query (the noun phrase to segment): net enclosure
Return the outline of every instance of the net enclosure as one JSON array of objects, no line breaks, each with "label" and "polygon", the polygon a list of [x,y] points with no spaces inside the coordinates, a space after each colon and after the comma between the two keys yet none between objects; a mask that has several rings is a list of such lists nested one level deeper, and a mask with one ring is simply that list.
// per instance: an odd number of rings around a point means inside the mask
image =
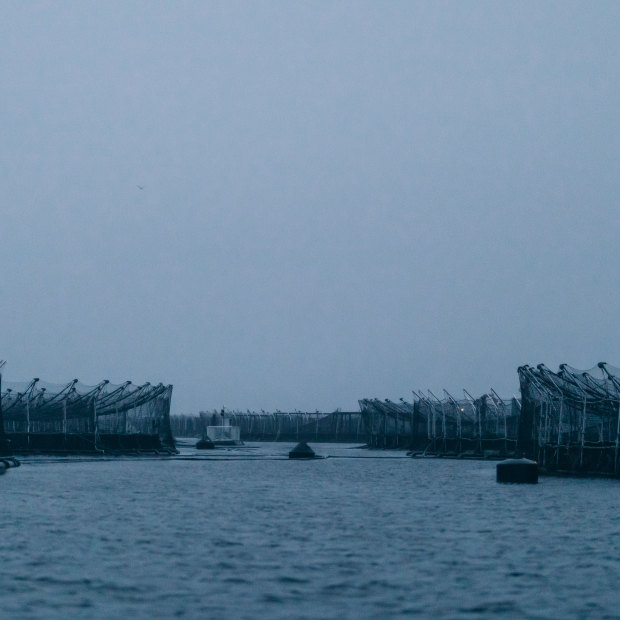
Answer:
[{"label": "net enclosure", "polygon": [[521,366],[518,370],[522,399],[522,410],[519,432],[519,447],[531,458],[535,458],[544,468],[564,471],[616,475],[620,474],[619,452],[620,430],[620,369],[602,362],[588,370],[579,370],[566,364],[560,365],[558,372],[553,372],[542,363],[535,367]]},{"label": "net enclosure", "polygon": [[224,419],[229,423],[240,427],[242,439],[265,441],[298,441],[339,442],[358,442],[364,439],[361,416],[359,412],[345,412],[337,410],[333,412],[303,412],[299,411],[287,412],[280,411],[272,412],[244,412],[235,411],[225,412]]},{"label": "net enclosure", "polygon": [[360,411],[349,412],[337,410],[332,412],[272,411],[244,411],[224,409],[218,411],[200,411],[199,416],[177,415],[171,417],[171,422],[175,435],[180,437],[205,436],[208,426],[231,426],[239,428],[241,441],[297,441],[344,442],[361,442],[367,439]]},{"label": "net enclosure", "polygon": [[170,409],[172,385],[152,384],[135,385],[130,380],[118,385],[105,380],[96,385],[86,385],[75,379],[67,384],[54,384],[35,379],[29,382],[21,383],[3,383],[0,401],[4,432],[15,452],[39,451],[44,452],[89,452],[174,451],[174,441],[170,426]]},{"label": "net enclosure", "polygon": [[485,453],[512,454],[516,448],[520,407],[520,401],[515,397],[508,399],[502,398],[493,390],[475,399],[464,389],[462,398],[457,398],[444,390],[442,397],[438,397],[432,392],[413,391],[413,402],[370,399],[359,400],[360,407],[368,435],[368,445],[375,447],[406,447],[416,451],[435,454],[471,454],[481,455]]}]

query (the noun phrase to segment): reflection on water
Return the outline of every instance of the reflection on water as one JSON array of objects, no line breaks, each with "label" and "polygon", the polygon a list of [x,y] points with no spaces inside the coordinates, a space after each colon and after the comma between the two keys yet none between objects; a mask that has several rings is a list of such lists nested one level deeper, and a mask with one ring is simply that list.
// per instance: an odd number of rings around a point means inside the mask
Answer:
[{"label": "reflection on water", "polygon": [[293,444],[253,444],[239,448],[196,451],[191,443],[182,445],[179,459],[81,459],[29,458],[1,479],[0,606],[4,617],[111,617],[131,614],[136,617],[390,617],[415,614],[451,617],[617,617],[620,570],[620,488],[619,481],[545,478],[537,485],[496,485],[494,462],[407,459],[402,452],[370,451],[332,444],[311,444],[317,453],[330,458],[313,461],[290,461],[286,457]]}]

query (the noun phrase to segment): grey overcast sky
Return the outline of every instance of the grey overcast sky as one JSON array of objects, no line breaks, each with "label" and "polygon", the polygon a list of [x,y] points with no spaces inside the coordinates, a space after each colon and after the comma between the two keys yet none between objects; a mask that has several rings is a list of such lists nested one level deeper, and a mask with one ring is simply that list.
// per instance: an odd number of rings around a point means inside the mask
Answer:
[{"label": "grey overcast sky", "polygon": [[491,386],[508,397],[518,390],[516,367],[524,363],[589,367],[601,360],[620,365],[620,209],[620,2],[294,1],[3,1],[0,7],[0,261],[2,272],[0,358],[6,358],[5,379],[98,380],[174,383],[173,413],[223,407],[247,409],[353,409],[361,397],[411,397],[411,388],[485,391]]}]

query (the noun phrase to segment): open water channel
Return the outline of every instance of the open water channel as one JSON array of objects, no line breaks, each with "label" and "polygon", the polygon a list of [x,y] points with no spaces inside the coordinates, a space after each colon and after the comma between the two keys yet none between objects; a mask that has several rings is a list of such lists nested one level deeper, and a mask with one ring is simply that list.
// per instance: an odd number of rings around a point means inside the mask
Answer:
[{"label": "open water channel", "polygon": [[290,461],[285,457],[293,444],[272,443],[198,453],[187,443],[177,459],[96,459],[29,457],[0,479],[0,613],[3,618],[225,618],[342,618],[441,617],[620,618],[620,481],[597,479],[542,478],[538,485],[497,485],[494,462],[408,458],[399,451],[372,451],[334,444],[313,445],[317,453],[330,458],[311,461]]}]

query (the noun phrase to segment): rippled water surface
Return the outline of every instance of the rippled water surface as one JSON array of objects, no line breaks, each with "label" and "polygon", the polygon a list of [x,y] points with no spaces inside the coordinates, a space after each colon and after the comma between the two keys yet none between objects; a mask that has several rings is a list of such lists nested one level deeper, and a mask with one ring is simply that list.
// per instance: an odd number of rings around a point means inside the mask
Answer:
[{"label": "rippled water surface", "polygon": [[493,462],[406,458],[403,452],[369,451],[338,445],[314,445],[316,451],[331,458],[306,462],[286,460],[290,444],[252,444],[246,447],[197,453],[189,445],[181,449],[183,458],[102,460],[31,458],[1,478],[0,609],[5,618],[202,617],[269,618],[397,617],[415,615],[441,617],[620,617],[620,482],[608,480],[545,478],[537,485],[498,485]]}]

